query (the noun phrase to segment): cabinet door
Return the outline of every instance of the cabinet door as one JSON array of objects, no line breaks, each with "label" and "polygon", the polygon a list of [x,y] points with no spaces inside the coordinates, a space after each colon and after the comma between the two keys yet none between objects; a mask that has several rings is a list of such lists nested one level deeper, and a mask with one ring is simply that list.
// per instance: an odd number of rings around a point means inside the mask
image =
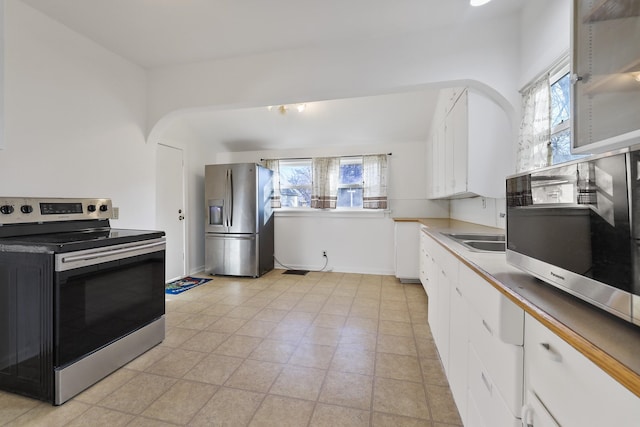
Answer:
[{"label": "cabinet door", "polygon": [[450,300],[451,289],[457,283],[458,277],[459,261],[451,254],[447,250],[436,244],[435,253],[435,265],[437,269],[438,279],[437,287],[438,291],[437,302],[438,306],[437,335],[434,339],[440,355],[442,363],[448,377],[450,373],[449,362],[450,364],[451,311]]},{"label": "cabinet door", "polygon": [[419,223],[415,222],[395,222],[395,276],[403,282],[414,282],[419,278]]},{"label": "cabinet door", "polygon": [[435,194],[438,198],[446,195],[445,187],[446,171],[446,159],[445,161],[446,153],[446,140],[444,122],[442,122],[436,129],[434,136],[434,162],[432,166],[434,171]]},{"label": "cabinet door", "polygon": [[424,245],[425,249],[425,270],[426,282],[425,287],[428,299],[428,322],[433,335],[438,328],[438,314],[439,310],[438,299],[438,276],[435,264],[434,252],[436,244],[433,239],[425,235]]},{"label": "cabinet door", "polygon": [[505,403],[495,384],[490,374],[486,369],[476,352],[472,343],[469,347],[468,370],[469,393],[470,399],[474,402],[472,408],[472,413],[482,421],[473,423],[473,425],[483,425],[489,427],[506,426],[517,427],[521,426],[519,419],[514,416]]},{"label": "cabinet door", "polygon": [[438,350],[445,372],[448,377],[449,371],[448,367],[449,357],[449,340],[450,332],[449,328],[450,324],[450,293],[449,289],[450,285],[449,278],[443,268],[437,264],[438,271],[437,296],[437,329],[433,331],[434,341]]},{"label": "cabinet door", "polygon": [[426,165],[426,199],[436,198],[435,189],[435,176],[433,168],[434,150],[434,143],[433,130],[428,138],[426,146],[425,167]]},{"label": "cabinet door", "polygon": [[536,395],[559,425],[566,427],[612,426],[621,427],[637,427],[640,419],[640,399],[613,379],[584,356],[532,317],[526,314],[525,321],[525,374],[526,396]]},{"label": "cabinet door", "polygon": [[428,265],[430,261],[430,257],[427,250],[429,238],[425,232],[423,232],[421,227],[419,242],[420,240],[419,257],[419,277],[425,291],[428,295],[427,289],[428,277],[427,273]]},{"label": "cabinet door", "polygon": [[640,58],[640,8],[637,1],[619,0],[573,0],[573,63],[574,83],[572,92],[573,108],[573,145],[576,152],[602,152],[615,148],[632,145],[640,141]]},{"label": "cabinet door", "polygon": [[460,95],[449,115],[449,127],[451,128],[452,154],[454,161],[452,165],[453,169],[451,173],[452,182],[451,187],[452,194],[457,194],[467,192],[468,150],[468,106],[467,102],[468,94],[466,90]]},{"label": "cabinet door", "polygon": [[457,123],[454,123],[454,116],[453,112],[456,108],[454,104],[454,109],[446,116],[444,124],[444,166],[445,164],[443,183],[445,195],[453,195],[455,192],[455,176],[454,178],[455,164],[459,160],[455,158],[454,148],[457,131],[455,127]]},{"label": "cabinet door", "polygon": [[450,290],[450,339],[449,362],[449,384],[457,407],[464,425],[466,425],[467,415],[467,366],[469,334],[468,323],[468,307],[461,289],[458,283],[452,283]]}]

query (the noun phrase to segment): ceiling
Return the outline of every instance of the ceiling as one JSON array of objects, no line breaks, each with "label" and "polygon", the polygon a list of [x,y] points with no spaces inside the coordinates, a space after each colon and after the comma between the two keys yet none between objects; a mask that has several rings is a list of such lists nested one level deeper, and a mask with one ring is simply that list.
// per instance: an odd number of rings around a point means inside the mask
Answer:
[{"label": "ceiling", "polygon": [[[236,57],[281,50],[332,45],[354,41],[372,40],[423,31],[431,28],[463,26],[469,22],[493,19],[520,9],[526,0],[494,0],[485,6],[473,8],[464,0],[175,0],[20,0],[25,3],[112,51],[145,68],[162,67],[198,61]],[[359,144],[375,141],[412,141],[425,139],[435,102],[435,91],[426,90],[420,92],[311,103],[306,113],[291,112],[283,116],[265,108],[195,113],[184,120],[205,141],[220,141],[231,151],[262,150],[285,147],[303,147],[323,143]]]},{"label": "ceiling", "polygon": [[204,141],[216,141],[229,151],[256,151],[332,145],[353,145],[426,141],[434,108],[434,100],[437,96],[437,89],[426,89],[418,91],[365,97],[305,103],[306,109],[299,113],[292,104],[284,114],[278,111],[278,106],[219,111],[215,113],[197,113],[191,114],[183,119],[191,129],[196,130]]}]

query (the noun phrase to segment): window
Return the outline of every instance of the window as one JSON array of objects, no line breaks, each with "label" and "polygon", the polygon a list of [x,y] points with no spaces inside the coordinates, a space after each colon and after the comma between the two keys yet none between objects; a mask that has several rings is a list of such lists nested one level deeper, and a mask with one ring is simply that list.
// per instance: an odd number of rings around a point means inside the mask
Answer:
[{"label": "window", "polygon": [[550,88],[550,130],[551,164],[556,164],[566,162],[583,156],[571,155],[571,132],[569,119],[571,111],[570,92],[570,79],[569,66],[567,65],[549,77]]},{"label": "window", "polygon": [[302,160],[279,160],[279,167],[280,190],[281,200],[281,206],[294,208],[301,207],[310,207],[311,200],[312,178],[311,159],[304,159]]},{"label": "window", "polygon": [[518,172],[527,171],[580,158],[571,154],[571,133],[570,124],[571,110],[569,65],[565,62],[539,78],[523,89],[523,106],[518,147],[517,168]]},{"label": "window", "polygon": [[341,158],[340,163],[339,181],[338,185],[337,208],[363,208],[363,184],[362,157],[351,157],[349,158]]},{"label": "window", "polygon": [[[330,158],[266,160],[279,177],[275,178],[279,184],[279,195],[277,189],[272,200],[278,200],[271,206],[286,208],[309,208],[330,209],[334,208],[349,209],[387,209],[386,182],[386,155],[368,155],[366,156],[334,157]],[[367,178],[370,182],[366,189],[364,183],[365,165],[369,165]]]}]

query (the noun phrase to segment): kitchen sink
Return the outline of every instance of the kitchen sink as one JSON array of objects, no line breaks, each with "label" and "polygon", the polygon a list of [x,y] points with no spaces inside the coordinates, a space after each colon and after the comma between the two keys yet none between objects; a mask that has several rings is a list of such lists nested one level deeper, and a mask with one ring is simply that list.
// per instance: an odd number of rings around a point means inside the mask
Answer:
[{"label": "kitchen sink", "polygon": [[488,241],[466,240],[462,240],[461,243],[472,250],[482,251],[497,252],[505,252],[505,241]]},{"label": "kitchen sink", "polygon": [[445,233],[445,235],[461,244],[471,251],[480,252],[505,252],[505,234],[490,234],[470,233],[466,234],[462,233]]},{"label": "kitchen sink", "polygon": [[505,242],[505,234],[483,234],[475,233],[471,234],[471,233],[467,234],[457,233],[451,233],[449,234],[444,234],[456,240],[462,240],[485,241],[496,241]]}]

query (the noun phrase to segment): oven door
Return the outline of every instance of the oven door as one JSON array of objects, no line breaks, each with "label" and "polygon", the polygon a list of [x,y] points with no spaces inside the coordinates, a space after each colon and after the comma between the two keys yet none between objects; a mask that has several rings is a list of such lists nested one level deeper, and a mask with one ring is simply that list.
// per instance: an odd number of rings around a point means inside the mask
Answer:
[{"label": "oven door", "polygon": [[149,324],[164,315],[165,309],[165,239],[155,239],[145,241],[105,247],[56,255],[56,265],[54,303],[54,364],[57,369],[70,364]]}]

